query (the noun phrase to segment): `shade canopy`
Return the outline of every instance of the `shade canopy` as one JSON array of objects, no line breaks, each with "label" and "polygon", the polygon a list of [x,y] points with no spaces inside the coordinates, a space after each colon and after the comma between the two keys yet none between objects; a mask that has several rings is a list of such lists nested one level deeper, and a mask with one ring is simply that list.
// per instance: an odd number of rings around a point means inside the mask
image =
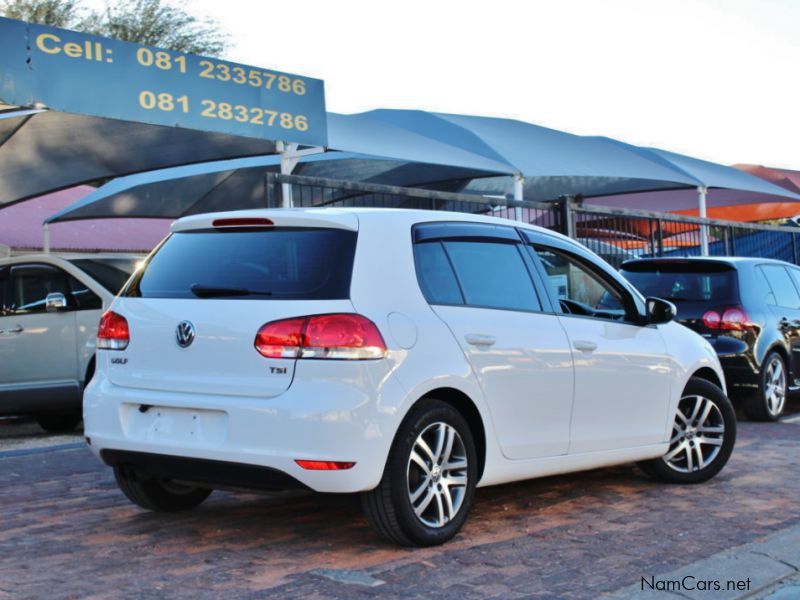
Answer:
[{"label": "shade canopy", "polygon": [[[565,195],[581,195],[587,198],[659,190],[691,190],[692,206],[697,206],[697,188],[730,188],[800,200],[800,195],[743,172],[728,167],[656,149],[638,147],[605,137],[582,137],[514,120],[401,110],[382,109],[354,115],[328,114],[330,153],[304,157],[294,172],[298,174],[406,186],[428,186],[435,183],[439,189],[495,196],[511,196],[515,193],[514,179],[524,178],[521,197],[527,200],[552,200]],[[264,156],[238,161],[218,161],[121,178],[101,188],[77,204],[55,214],[51,221],[109,217],[175,217],[214,210],[229,210],[265,206],[265,173],[279,170],[278,159]],[[666,210],[655,204],[644,208]]]},{"label": "shade canopy", "polygon": [[[116,179],[92,192],[81,199],[48,217],[47,223],[111,217],[124,218],[132,217],[177,218],[191,214],[264,207],[267,201],[266,174],[280,172],[280,159],[276,156],[260,156],[190,165],[140,173]],[[457,188],[459,182],[486,175],[483,171],[458,167],[396,161],[342,152],[330,152],[323,154],[305,156],[295,169],[295,174],[412,187],[436,185],[438,189],[447,189],[447,181]]]},{"label": "shade canopy", "polygon": [[215,133],[31,109],[19,109],[0,104],[0,207],[78,184],[166,167],[221,159],[275,153],[275,142]]},{"label": "shade canopy", "polygon": [[[776,186],[784,189],[783,194],[764,193],[734,189],[709,189],[707,196],[708,216],[714,218],[742,221],[759,221],[784,218],[800,214],[800,206],[795,199],[800,190],[800,171],[796,171],[751,165],[736,165],[735,170],[741,170],[755,176],[774,187],[767,188],[771,193]],[[656,209],[661,211],[692,215],[698,215],[697,194],[690,190],[670,190],[598,197],[588,199],[586,204],[591,204],[626,209]]]},{"label": "shade canopy", "polygon": [[493,179],[481,178],[470,191],[489,194],[509,193],[513,186],[508,176],[525,177],[524,198],[528,200],[550,200],[562,195],[594,195],[680,187],[697,187],[699,181],[657,156],[642,156],[635,147],[609,139],[583,137],[515,120],[404,110],[381,109],[353,115],[328,114],[329,146],[334,149],[399,160],[458,166],[496,172],[505,177]]}]

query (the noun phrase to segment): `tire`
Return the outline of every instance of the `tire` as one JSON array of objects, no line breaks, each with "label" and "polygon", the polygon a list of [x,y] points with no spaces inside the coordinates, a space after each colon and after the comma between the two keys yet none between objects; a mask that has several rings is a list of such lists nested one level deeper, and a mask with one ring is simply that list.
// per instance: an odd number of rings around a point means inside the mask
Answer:
[{"label": "tire", "polygon": [[778,352],[770,352],[764,360],[759,378],[759,384],[758,391],[745,400],[743,408],[748,419],[756,421],[778,421],[784,411],[788,390],[788,380],[786,366],[784,359]]},{"label": "tire", "polygon": [[74,430],[81,421],[81,415],[78,413],[44,413],[36,415],[35,419],[42,429],[50,433],[66,433]]},{"label": "tire", "polygon": [[668,483],[691,484],[707,481],[720,472],[730,457],[736,440],[736,416],[731,402],[719,387],[703,379],[691,378],[687,385],[678,406],[668,452],[662,457],[639,463],[640,467],[651,477]]},{"label": "tire", "polygon": [[115,478],[120,489],[130,501],[145,509],[158,512],[176,512],[192,509],[199,505],[211,494],[212,490],[179,484],[157,478],[130,468],[116,466],[114,470]]},{"label": "tire", "polygon": [[449,404],[433,399],[423,399],[415,405],[400,426],[392,444],[381,481],[375,489],[361,494],[362,506],[369,521],[380,535],[391,542],[405,546],[429,546],[441,544],[453,538],[464,524],[473,505],[477,480],[477,454],[471,430],[462,415]]}]

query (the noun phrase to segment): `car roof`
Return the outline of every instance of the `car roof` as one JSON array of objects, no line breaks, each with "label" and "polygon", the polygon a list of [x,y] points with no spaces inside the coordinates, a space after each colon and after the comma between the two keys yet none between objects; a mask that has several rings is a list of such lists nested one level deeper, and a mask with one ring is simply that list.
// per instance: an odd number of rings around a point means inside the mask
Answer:
[{"label": "car roof", "polygon": [[359,223],[368,221],[372,223],[383,222],[401,226],[432,222],[468,222],[519,228],[555,236],[576,243],[575,241],[555,231],[531,224],[492,216],[460,212],[394,208],[333,207],[321,208],[262,209],[201,214],[184,217],[173,222],[171,232],[192,230],[211,227],[214,220],[229,218],[267,218],[280,225],[292,226],[313,224],[357,230]]},{"label": "car roof", "polygon": [[732,266],[755,263],[759,264],[772,263],[782,265],[786,265],[797,266],[792,263],[781,260],[768,258],[735,256],[731,257],[714,256],[704,257],[679,257],[658,257],[634,259],[625,261],[622,265],[622,269],[627,265],[651,263],[653,264],[662,263],[672,264],[681,263],[719,263],[728,264]]}]

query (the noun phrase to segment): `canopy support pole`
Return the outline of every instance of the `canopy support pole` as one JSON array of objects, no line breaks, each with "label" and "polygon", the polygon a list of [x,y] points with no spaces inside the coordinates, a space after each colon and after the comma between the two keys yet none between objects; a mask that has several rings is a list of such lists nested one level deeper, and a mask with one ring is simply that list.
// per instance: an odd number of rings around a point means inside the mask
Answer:
[{"label": "canopy support pole", "polygon": [[[521,173],[514,176],[514,202],[522,202],[524,198],[524,177]],[[522,207],[518,205],[514,205],[514,220],[519,221],[523,221]]]},{"label": "canopy support pole", "polygon": [[50,231],[49,224],[45,223],[43,227],[43,249],[44,253],[50,253]]},{"label": "canopy support pole", "polygon": [[[699,216],[704,219],[707,218],[707,207],[706,202],[707,188],[703,186],[697,187],[698,195],[698,202]],[[700,234],[701,256],[709,256],[708,235],[708,226],[704,224],[700,226]]]},{"label": "canopy support pole", "polygon": [[[292,174],[300,158],[311,155],[324,153],[326,151],[324,147],[312,147],[297,151],[300,144],[277,141],[276,147],[280,155],[280,160],[281,174],[290,175]],[[282,183],[282,208],[293,208],[292,185],[287,183]]]}]

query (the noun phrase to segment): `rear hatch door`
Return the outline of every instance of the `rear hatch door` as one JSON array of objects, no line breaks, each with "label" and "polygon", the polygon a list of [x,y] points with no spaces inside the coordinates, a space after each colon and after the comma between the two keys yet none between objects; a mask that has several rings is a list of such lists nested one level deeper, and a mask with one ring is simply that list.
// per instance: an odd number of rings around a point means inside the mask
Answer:
[{"label": "rear hatch door", "polygon": [[222,394],[252,396],[275,396],[291,386],[296,359],[263,357],[253,346],[260,326],[277,319],[333,312],[354,312],[349,296],[357,223],[354,216],[348,227],[338,223],[324,227],[318,222],[307,228],[295,222],[291,226],[233,227],[210,227],[200,223],[198,229],[175,231],[131,280],[111,309],[128,319],[131,341],[123,352],[109,351],[109,357],[125,359],[106,363],[110,382],[121,386],[201,394]]}]

